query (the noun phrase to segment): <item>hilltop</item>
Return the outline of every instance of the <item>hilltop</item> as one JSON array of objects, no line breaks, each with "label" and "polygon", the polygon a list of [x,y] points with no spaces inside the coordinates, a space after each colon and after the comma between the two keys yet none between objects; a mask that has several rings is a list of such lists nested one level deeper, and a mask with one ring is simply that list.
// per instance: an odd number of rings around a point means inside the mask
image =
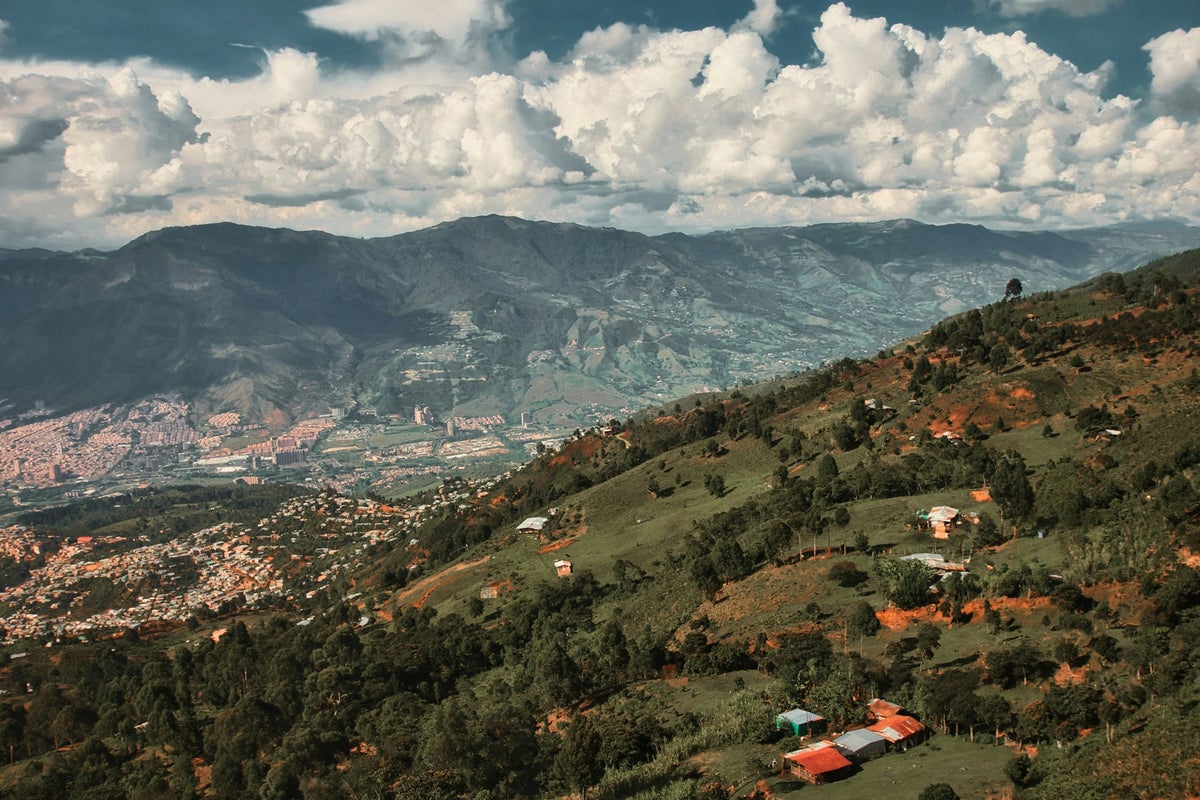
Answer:
[{"label": "hilltop", "polygon": [[[956,315],[876,353],[733,390],[672,401],[576,435],[517,471],[484,484],[452,479],[433,495],[390,505],[323,494],[286,499],[287,514],[253,515],[279,499],[244,500],[221,534],[244,553],[268,553],[278,586],[150,631],[97,642],[66,636],[9,642],[2,724],[12,763],[0,783],[15,798],[126,792],[129,796],[312,797],[369,793],[394,798],[542,797],[651,798],[917,796],[932,785],[946,783],[961,797],[1183,797],[1196,792],[1198,658],[1200,399],[1200,251],[1191,251],[1062,291],[1023,293]],[[780,758],[809,742],[775,727],[776,715],[796,706],[821,714],[834,732],[862,726],[875,696],[905,708],[933,734],[928,740],[850,768],[815,788],[780,772]],[[178,534],[210,527],[234,499],[208,495],[48,513],[23,522],[45,544],[94,533],[133,540],[179,517]],[[58,600],[99,612],[90,586]],[[151,575],[129,591],[145,598],[160,587]],[[528,517],[545,520],[537,534],[517,530]],[[15,557],[5,580],[24,586]]]}]

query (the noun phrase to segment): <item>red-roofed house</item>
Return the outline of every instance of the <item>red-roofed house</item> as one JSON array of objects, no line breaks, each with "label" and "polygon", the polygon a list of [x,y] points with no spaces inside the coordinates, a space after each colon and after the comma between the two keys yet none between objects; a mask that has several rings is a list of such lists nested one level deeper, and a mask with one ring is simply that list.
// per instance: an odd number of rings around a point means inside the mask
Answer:
[{"label": "red-roofed house", "polygon": [[784,754],[783,761],[785,768],[798,778],[813,784],[823,783],[840,778],[853,768],[853,764],[830,742],[821,742],[806,748]]},{"label": "red-roofed house", "polygon": [[879,734],[888,740],[889,744],[903,750],[924,740],[927,736],[928,732],[924,725],[911,716],[901,715],[895,715],[883,719],[869,726],[868,729]]}]

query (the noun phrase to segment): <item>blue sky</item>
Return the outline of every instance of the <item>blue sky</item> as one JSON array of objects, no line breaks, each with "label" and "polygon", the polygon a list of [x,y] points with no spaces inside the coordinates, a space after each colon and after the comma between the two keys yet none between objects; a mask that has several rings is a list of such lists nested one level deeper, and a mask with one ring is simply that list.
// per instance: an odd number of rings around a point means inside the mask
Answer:
[{"label": "blue sky", "polygon": [[438,4],[369,0],[304,3],[270,0],[163,1],[7,0],[0,8],[0,247],[112,245],[157,227],[222,220],[368,236],[387,235],[466,215],[500,213],[657,232],[908,216],[931,222],[970,221],[998,227],[1075,227],[1146,218],[1200,222],[1200,6],[1163,0],[1010,0],[661,2],[513,0],[442,0]]}]

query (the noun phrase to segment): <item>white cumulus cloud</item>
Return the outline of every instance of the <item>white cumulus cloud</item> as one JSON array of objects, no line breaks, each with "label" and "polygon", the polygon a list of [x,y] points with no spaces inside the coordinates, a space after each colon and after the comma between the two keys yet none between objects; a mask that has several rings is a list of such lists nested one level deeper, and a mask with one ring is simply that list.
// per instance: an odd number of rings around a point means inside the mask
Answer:
[{"label": "white cumulus cloud", "polygon": [[736,24],[734,28],[742,28],[750,30],[762,36],[768,36],[774,32],[779,21],[782,17],[783,13],[776,0],[754,0],[754,6],[750,13]]},{"label": "white cumulus cloud", "polygon": [[368,40],[398,39],[405,44],[407,54],[427,55],[448,47],[452,53],[474,50],[480,47],[490,34],[512,25],[504,0],[439,0],[433,3],[389,0],[340,0],[332,4],[311,9],[304,12],[313,26]]},{"label": "white cumulus cloud", "polygon": [[[816,58],[807,65],[781,64],[762,37],[771,26],[742,21],[729,29],[667,30],[618,23],[589,31],[560,59],[533,52],[510,69],[459,59],[419,58],[389,63],[374,71],[334,70],[314,54],[284,48],[264,53],[259,74],[238,80],[197,77],[144,60],[118,64],[0,61],[0,245],[115,243],[152,228],[218,220],[321,229],[356,235],[385,235],[467,214],[498,213],[661,231],[907,216],[934,222],[965,220],[1004,225],[1077,226],[1164,215],[1200,221],[1199,128],[1186,117],[1197,88],[1197,31],[1167,33],[1146,45],[1154,77],[1149,102],[1104,93],[1110,65],[1087,73],[1017,33],[994,35],[963,27],[932,33],[856,14],[838,2],[825,10],[812,34]],[[452,1],[439,19],[408,5],[354,0],[313,10],[321,25],[363,37],[426,34],[470,48],[479,26],[508,24],[503,5],[482,0]],[[774,18],[775,3],[758,2],[748,20]]]},{"label": "white cumulus cloud", "polygon": [[1193,28],[1187,31],[1181,29],[1169,32],[1150,41],[1144,48],[1150,55],[1150,67],[1153,77],[1151,87],[1152,92],[1172,110],[1193,113],[1200,112],[1200,28]]}]

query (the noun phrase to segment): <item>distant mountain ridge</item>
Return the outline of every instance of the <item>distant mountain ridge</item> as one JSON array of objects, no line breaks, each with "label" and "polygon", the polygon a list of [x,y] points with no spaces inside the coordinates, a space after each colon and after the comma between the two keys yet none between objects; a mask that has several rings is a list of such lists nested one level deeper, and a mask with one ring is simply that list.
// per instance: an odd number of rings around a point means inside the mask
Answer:
[{"label": "distant mountain ridge", "polygon": [[1200,230],[1169,222],[1056,233],[996,231],[974,225],[930,225],[904,220],[652,236],[612,229],[491,216],[462,219],[415,232],[371,240],[222,223],[149,232],[114,252],[0,251],[0,396],[26,408],[39,399],[54,407],[76,408],[175,390],[198,402],[202,410],[236,410],[257,417],[282,411],[291,416],[334,405],[373,406],[382,414],[428,403],[440,414],[531,414],[564,422],[609,414],[741,380],[783,373],[851,353],[867,353],[927,328],[944,316],[1000,298],[1007,279],[1018,276],[1027,292],[1063,288],[1108,270],[1122,271],[1161,255],[1200,245]]}]

